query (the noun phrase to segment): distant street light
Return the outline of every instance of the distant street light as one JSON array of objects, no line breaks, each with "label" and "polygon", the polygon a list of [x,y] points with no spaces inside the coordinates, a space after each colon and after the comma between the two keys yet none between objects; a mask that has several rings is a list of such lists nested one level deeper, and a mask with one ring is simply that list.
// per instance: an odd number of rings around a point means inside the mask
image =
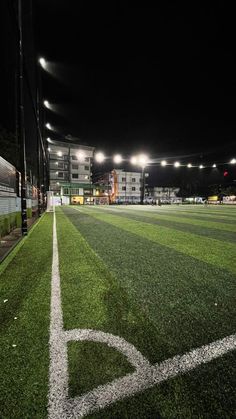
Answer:
[{"label": "distant street light", "polygon": [[47,129],[52,130],[52,127],[50,123],[46,123],[45,125]]},{"label": "distant street light", "polygon": [[174,168],[175,166],[176,168],[180,166],[180,163],[179,162],[175,162],[174,164]]},{"label": "distant street light", "polygon": [[193,167],[192,166],[192,164],[190,163],[186,166],[189,168]]},{"label": "distant street light", "polygon": [[162,162],[161,160],[161,166],[163,166],[163,167],[167,165],[167,163],[164,159]]},{"label": "distant street light", "polygon": [[137,157],[136,156],[132,156],[130,160],[130,161],[132,165],[136,165],[137,163]]},{"label": "distant street light", "polygon": [[230,164],[236,164],[236,159],[234,157],[230,162]]},{"label": "distant street light", "polygon": [[216,164],[213,164],[212,167],[215,168],[216,168]]},{"label": "distant street light", "polygon": [[113,160],[115,164],[120,164],[122,161],[122,156],[119,154],[118,154],[114,156]]},{"label": "distant street light", "polygon": [[46,60],[42,57],[40,57],[39,60],[39,62],[42,68],[45,69],[46,69]]},{"label": "distant street light", "polygon": [[98,163],[102,163],[105,159],[105,155],[101,152],[99,152],[95,154],[95,159]]},{"label": "distant street light", "polygon": [[44,100],[44,102],[43,103],[46,108],[49,108],[50,106],[48,100]]},{"label": "distant street light", "polygon": [[201,165],[200,164],[199,169],[203,169],[204,167],[205,166]]},{"label": "distant street light", "polygon": [[144,154],[140,154],[138,157],[138,163],[143,167],[145,167],[148,161],[148,156]]}]

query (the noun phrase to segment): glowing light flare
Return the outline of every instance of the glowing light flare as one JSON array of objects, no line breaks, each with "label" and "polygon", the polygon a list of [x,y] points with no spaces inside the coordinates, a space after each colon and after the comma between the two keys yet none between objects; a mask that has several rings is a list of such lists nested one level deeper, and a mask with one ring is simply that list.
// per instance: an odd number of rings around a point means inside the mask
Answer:
[{"label": "glowing light flare", "polygon": [[138,162],[137,156],[132,156],[130,160],[131,164],[136,165]]},{"label": "glowing light flare", "polygon": [[192,167],[192,164],[190,163],[188,163],[187,167],[190,168]]},{"label": "glowing light flare", "polygon": [[40,64],[42,68],[46,69],[46,60],[42,57],[40,57],[38,61],[39,61],[39,65]]},{"label": "glowing light flare", "polygon": [[49,104],[48,100],[44,100],[44,102],[43,103],[46,108],[50,108],[50,104]]},{"label": "glowing light flare", "polygon": [[57,154],[59,157],[62,157],[62,152],[60,151],[58,151]]},{"label": "glowing light flare", "polygon": [[115,164],[120,164],[122,161],[122,156],[119,154],[118,154],[114,156],[113,160]]},{"label": "glowing light flare", "polygon": [[50,123],[46,123],[45,125],[47,129],[52,130],[52,127]]},{"label": "glowing light flare", "polygon": [[95,159],[98,163],[102,163],[105,159],[105,155],[101,152],[99,152],[95,154]]},{"label": "glowing light flare", "polygon": [[236,159],[234,157],[232,160],[231,158],[230,164],[236,164]]},{"label": "glowing light flare", "polygon": [[162,162],[161,160],[161,166],[163,166],[163,167],[167,165],[167,163],[164,159]]},{"label": "glowing light flare", "polygon": [[204,167],[205,166],[201,165],[200,164],[199,169],[203,169]]},{"label": "glowing light flare", "polygon": [[216,164],[213,164],[212,167],[215,168],[216,168]]},{"label": "glowing light flare", "polygon": [[145,167],[146,163],[147,165],[148,160],[148,156],[144,154],[140,154],[138,157],[138,163],[143,167]]},{"label": "glowing light flare", "polygon": [[76,155],[78,160],[81,161],[83,161],[85,158],[85,153],[83,151],[79,151]]},{"label": "glowing light flare", "polygon": [[180,165],[180,161],[179,163],[178,161],[174,163],[174,167],[178,168]]}]

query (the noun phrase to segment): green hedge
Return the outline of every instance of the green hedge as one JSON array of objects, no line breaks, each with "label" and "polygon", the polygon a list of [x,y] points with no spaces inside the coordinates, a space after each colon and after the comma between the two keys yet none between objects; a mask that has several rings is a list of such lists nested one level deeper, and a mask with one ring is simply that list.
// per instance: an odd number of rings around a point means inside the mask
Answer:
[{"label": "green hedge", "polygon": [[[0,215],[0,237],[2,237],[5,235],[6,235],[15,228],[17,228],[21,226],[21,213],[19,212],[15,212],[13,213]],[[32,217],[32,208],[27,208],[27,219]]]},{"label": "green hedge", "polygon": [[21,213],[19,212],[13,212],[15,213],[0,215],[0,237],[2,237],[7,234],[12,230],[17,227],[20,227],[21,225]]}]

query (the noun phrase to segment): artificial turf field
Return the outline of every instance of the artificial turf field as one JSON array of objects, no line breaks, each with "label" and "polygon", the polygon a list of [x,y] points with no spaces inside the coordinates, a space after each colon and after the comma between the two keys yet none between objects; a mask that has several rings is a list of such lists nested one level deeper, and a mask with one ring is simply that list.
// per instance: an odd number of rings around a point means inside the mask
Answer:
[{"label": "artificial turf field", "polygon": [[[56,210],[57,232],[63,318],[64,329],[93,329],[121,337],[133,345],[152,365],[224,338],[236,332],[236,208],[223,206],[173,206],[167,207],[137,206],[101,206],[97,207],[63,207]],[[50,291],[51,287],[53,214],[46,214],[24,241],[0,267],[1,376],[0,385],[0,418],[47,418],[47,405],[49,386]],[[230,351],[222,356],[189,371],[121,400],[87,416],[91,418],[236,418],[236,374],[235,351]],[[120,377],[133,373],[134,368],[120,352],[104,344],[90,341],[68,342],[69,397],[76,397]]]}]

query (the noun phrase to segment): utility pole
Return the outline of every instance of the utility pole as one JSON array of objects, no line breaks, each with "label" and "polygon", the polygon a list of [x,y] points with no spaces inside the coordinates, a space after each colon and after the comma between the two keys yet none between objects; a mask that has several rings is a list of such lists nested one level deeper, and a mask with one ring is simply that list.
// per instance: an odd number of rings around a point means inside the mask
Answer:
[{"label": "utility pole", "polygon": [[[38,216],[41,217],[42,208],[41,205],[41,175],[40,171],[41,167],[41,156],[40,137],[40,121],[39,116],[40,108],[39,89],[37,86],[37,99],[36,97],[37,103],[37,149],[38,153],[37,170],[37,187],[38,207]],[[37,67],[36,70],[37,72]]]},{"label": "utility pole", "polygon": [[141,177],[142,181],[141,194],[141,205],[145,204],[144,203],[145,186],[145,175],[144,171],[145,167],[143,165],[142,168],[142,172]]},{"label": "utility pole", "polygon": [[18,0],[18,37],[19,41],[18,48],[18,115],[19,137],[20,165],[21,177],[21,215],[22,223],[21,227],[22,235],[27,235],[27,217],[26,194],[26,161],[25,138],[24,111],[24,69],[23,46],[22,21],[22,1]]}]

